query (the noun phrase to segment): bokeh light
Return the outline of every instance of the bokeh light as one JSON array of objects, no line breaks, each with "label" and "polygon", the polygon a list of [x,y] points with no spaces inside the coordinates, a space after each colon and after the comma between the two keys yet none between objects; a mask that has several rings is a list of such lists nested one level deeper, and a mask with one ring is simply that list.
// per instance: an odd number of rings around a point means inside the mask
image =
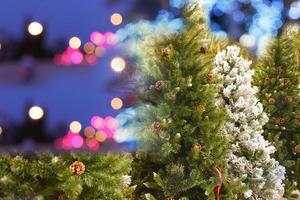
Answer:
[{"label": "bokeh light", "polygon": [[73,49],[77,49],[81,46],[81,42],[80,38],[79,38],[75,36],[71,38],[70,38],[69,42],[69,46]]},{"label": "bokeh light", "polygon": [[250,48],[255,46],[256,44],[256,40],[254,36],[247,34],[243,34],[240,38],[240,42],[243,46],[248,47]]},{"label": "bokeh light", "polygon": [[106,34],[105,32],[106,43],[111,46],[117,44],[119,41],[119,39],[117,35],[111,32],[107,32]]},{"label": "bokeh light", "polygon": [[126,65],[126,63],[124,59],[120,57],[116,57],[112,59],[111,64],[111,68],[116,72],[121,72],[125,69]]},{"label": "bokeh light", "polygon": [[81,131],[82,127],[81,123],[77,121],[74,121],[70,123],[69,128],[72,133],[79,133]]},{"label": "bokeh light", "polygon": [[103,131],[98,131],[97,130],[96,135],[95,137],[97,141],[101,142],[105,142],[107,138],[107,136],[105,132]]},{"label": "bokeh light", "polygon": [[83,145],[84,141],[82,137],[82,136],[79,135],[79,134],[75,134],[77,135],[74,135],[71,139],[72,146],[77,149],[81,148]]},{"label": "bokeh light", "polygon": [[104,118],[102,118],[99,116],[94,116],[91,118],[91,122],[90,122],[92,126],[98,130],[103,129],[105,127],[105,123],[103,119]]},{"label": "bokeh light", "polygon": [[93,138],[95,134],[95,129],[93,127],[89,126],[87,127],[86,127],[84,131],[84,135],[88,138]]},{"label": "bokeh light", "polygon": [[87,55],[88,54],[93,54],[95,49],[95,47],[93,43],[89,42],[85,43],[85,44],[83,48]]},{"label": "bokeh light", "polygon": [[123,107],[123,103],[122,99],[121,99],[117,97],[115,99],[114,97],[111,101],[111,106],[114,110],[118,110],[122,108]]},{"label": "bokeh light", "polygon": [[42,118],[44,116],[44,112],[42,108],[38,106],[34,106],[30,108],[28,113],[30,118],[34,120],[38,120]]},{"label": "bokeh light", "polygon": [[83,60],[83,56],[81,52],[77,51],[76,51],[72,53],[70,58],[73,64],[80,64]]},{"label": "bokeh light", "polygon": [[0,136],[3,132],[3,130],[1,126],[0,127]]},{"label": "bokeh light", "polygon": [[35,36],[40,35],[43,31],[43,27],[41,23],[37,22],[31,22],[28,26],[28,31],[31,35]]},{"label": "bokeh light", "polygon": [[95,52],[94,52],[97,57],[102,57],[106,52],[105,48],[100,46],[98,47],[96,47]]},{"label": "bokeh light", "polygon": [[123,19],[122,15],[118,13],[113,13],[115,14],[111,15],[111,23],[116,26],[121,24],[123,20]]},{"label": "bokeh light", "polygon": [[104,39],[102,34],[98,32],[93,32],[90,37],[90,40],[96,45],[102,45],[104,43]]},{"label": "bokeh light", "polygon": [[95,139],[89,139],[87,140],[86,141],[86,145],[88,146],[89,150],[93,151],[97,151],[98,150],[100,146],[99,142]]},{"label": "bokeh light", "polygon": [[110,116],[109,116],[105,118],[106,127],[111,130],[115,130],[119,127],[119,123],[118,122],[114,117]]}]

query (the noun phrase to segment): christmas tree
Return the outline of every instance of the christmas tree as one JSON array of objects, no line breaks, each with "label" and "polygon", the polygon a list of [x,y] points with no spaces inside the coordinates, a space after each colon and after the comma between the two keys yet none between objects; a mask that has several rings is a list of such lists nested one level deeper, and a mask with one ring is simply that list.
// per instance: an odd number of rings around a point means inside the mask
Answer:
[{"label": "christmas tree", "polygon": [[[297,198],[294,190],[297,189],[299,195],[300,183],[300,99],[299,76],[300,78],[299,46],[297,46],[297,42],[292,39],[291,35],[287,35],[283,34],[280,39],[273,39],[265,55],[260,58],[256,70],[256,82],[260,89],[259,98],[261,99],[267,113],[268,113],[270,120],[264,127],[265,131],[265,137],[272,142],[278,149],[275,155],[276,159],[280,161],[287,169],[286,180],[286,196],[290,198]],[[293,33],[295,37],[297,34]]]},{"label": "christmas tree", "polygon": [[215,105],[215,98],[217,94],[217,89],[213,82],[214,77],[210,72],[213,65],[213,59],[219,49],[224,43],[211,36],[204,17],[198,6],[192,4],[183,8],[182,14],[186,24],[183,31],[172,34],[167,34],[168,30],[158,36],[153,34],[146,38],[142,38],[139,43],[134,43],[136,51],[135,55],[142,75],[139,83],[144,88],[139,95],[144,104],[138,110],[139,123],[135,131],[139,137],[139,147],[132,165],[132,184],[136,187],[133,199],[169,200],[178,199],[184,200],[217,199],[232,199],[235,194],[243,190],[244,186],[240,185],[233,179],[229,188],[226,181],[227,173],[224,168],[225,158],[229,146],[226,138],[221,131],[226,119],[225,110]]},{"label": "christmas tree", "polygon": [[127,155],[105,155],[96,153],[94,154],[85,153],[77,154],[66,154],[58,156],[48,153],[38,153],[34,155],[19,155],[15,156],[9,155],[0,155],[0,199],[29,199],[40,200],[44,199],[71,200],[89,200],[93,199],[114,200],[125,200],[130,193],[130,189],[127,187],[130,183],[130,177],[127,175],[130,170],[131,156]]},{"label": "christmas tree", "polygon": [[268,121],[268,117],[263,111],[263,106],[255,96],[257,92],[257,88],[251,85],[252,79],[254,71],[250,69],[251,61],[244,60],[240,55],[240,48],[236,46],[228,46],[226,50],[218,53],[215,60],[216,68],[212,71],[223,81],[220,86],[221,96],[220,106],[224,105],[228,114],[230,119],[226,123],[224,129],[225,134],[232,138],[232,143],[230,151],[226,159],[226,166],[232,178],[242,178],[242,184],[247,185],[248,189],[242,196],[238,196],[234,199],[268,199],[277,200],[281,199],[284,190],[282,182],[284,178],[284,168],[278,164],[278,162],[271,158],[270,154],[274,153],[275,148],[266,141],[262,135],[263,131],[263,127]]}]

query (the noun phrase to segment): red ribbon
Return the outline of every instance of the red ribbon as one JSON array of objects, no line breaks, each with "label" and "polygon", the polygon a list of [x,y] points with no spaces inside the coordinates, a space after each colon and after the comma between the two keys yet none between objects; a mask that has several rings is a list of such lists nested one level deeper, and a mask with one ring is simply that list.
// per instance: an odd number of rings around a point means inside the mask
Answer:
[{"label": "red ribbon", "polygon": [[219,178],[219,182],[217,186],[214,190],[214,191],[216,198],[214,199],[219,200],[220,200],[220,195],[223,179],[221,169],[219,167],[215,167],[215,169],[218,174]]}]

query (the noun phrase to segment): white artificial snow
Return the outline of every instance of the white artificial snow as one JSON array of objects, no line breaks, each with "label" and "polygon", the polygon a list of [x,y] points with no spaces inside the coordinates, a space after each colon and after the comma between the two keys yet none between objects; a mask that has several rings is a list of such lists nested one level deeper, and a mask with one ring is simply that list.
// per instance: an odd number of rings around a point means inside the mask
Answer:
[{"label": "white artificial snow", "polygon": [[268,121],[268,117],[263,111],[263,106],[255,96],[258,91],[257,87],[252,86],[251,82],[254,71],[250,69],[251,61],[244,60],[240,55],[240,48],[236,46],[228,46],[226,50],[218,53],[215,58],[215,67],[213,73],[222,80],[222,84],[219,86],[224,104],[228,115],[231,119],[224,125],[224,132],[232,138],[233,142],[230,152],[227,156],[226,163],[227,168],[233,178],[245,178],[242,182],[250,188],[244,194],[245,199],[257,199],[280,200],[284,192],[284,186],[282,182],[284,178],[285,170],[276,160],[270,157],[270,154],[274,153],[275,149],[262,135],[263,131],[263,127]]}]

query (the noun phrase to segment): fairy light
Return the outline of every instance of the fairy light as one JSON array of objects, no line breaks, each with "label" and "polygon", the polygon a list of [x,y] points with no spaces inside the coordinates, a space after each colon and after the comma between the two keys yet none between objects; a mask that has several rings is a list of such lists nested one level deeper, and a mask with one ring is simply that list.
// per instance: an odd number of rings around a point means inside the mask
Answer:
[{"label": "fairy light", "polygon": [[112,59],[111,64],[111,68],[116,72],[121,72],[125,69],[126,65],[126,63],[124,59],[120,57],[116,57]]},{"label": "fairy light", "polygon": [[113,13],[115,14],[111,15],[111,23],[116,26],[121,24],[123,20],[123,19],[122,15],[118,13]]},{"label": "fairy light", "polygon": [[117,97],[115,99],[114,97],[111,101],[111,106],[114,110],[118,110],[122,108],[123,107],[123,103],[122,99],[121,99]]},{"label": "fairy light", "polygon": [[72,123],[71,121],[69,128],[72,133],[79,133],[81,131],[82,127],[81,123],[77,121],[73,121]]},{"label": "fairy light", "polygon": [[34,120],[38,120],[42,118],[44,116],[44,112],[42,108],[38,106],[34,106],[30,108],[28,113],[30,118]]},{"label": "fairy light", "polygon": [[41,23],[37,22],[31,22],[28,26],[28,31],[31,35],[35,36],[40,35],[43,31],[43,27]]},{"label": "fairy light", "polygon": [[70,38],[69,42],[69,46],[73,49],[77,49],[81,46],[81,42],[80,38],[79,38],[75,36],[71,38]]}]

